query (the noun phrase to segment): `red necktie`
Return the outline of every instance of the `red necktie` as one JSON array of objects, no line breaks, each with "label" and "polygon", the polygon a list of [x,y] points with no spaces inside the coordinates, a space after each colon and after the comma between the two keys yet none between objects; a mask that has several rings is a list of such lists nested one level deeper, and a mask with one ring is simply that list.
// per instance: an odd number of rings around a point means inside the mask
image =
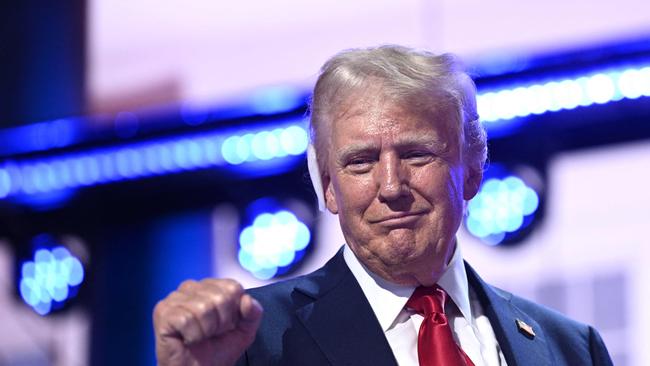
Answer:
[{"label": "red necktie", "polygon": [[420,366],[475,366],[469,358],[455,342],[444,311],[444,306],[447,295],[445,291],[436,285],[432,287],[418,287],[407,302],[406,306],[414,310],[424,318],[419,330],[418,339],[418,357]]}]

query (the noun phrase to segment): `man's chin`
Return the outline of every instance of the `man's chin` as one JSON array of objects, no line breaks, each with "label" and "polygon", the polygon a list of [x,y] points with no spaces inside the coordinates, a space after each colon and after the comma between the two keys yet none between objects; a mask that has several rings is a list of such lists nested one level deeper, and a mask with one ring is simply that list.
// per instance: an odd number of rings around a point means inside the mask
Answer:
[{"label": "man's chin", "polygon": [[392,247],[397,249],[404,248],[414,247],[416,242],[416,232],[413,228],[403,227],[399,227],[388,230],[385,236],[385,243],[388,247]]},{"label": "man's chin", "polygon": [[424,248],[419,248],[417,244],[414,240],[387,240],[383,245],[385,246],[381,252],[381,258],[384,263],[396,266],[408,266],[417,261],[424,256]]}]

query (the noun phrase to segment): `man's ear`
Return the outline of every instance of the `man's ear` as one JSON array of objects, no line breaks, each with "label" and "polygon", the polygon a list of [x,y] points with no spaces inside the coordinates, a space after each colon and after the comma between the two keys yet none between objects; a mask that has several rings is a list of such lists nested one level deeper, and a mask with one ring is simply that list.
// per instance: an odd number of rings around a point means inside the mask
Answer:
[{"label": "man's ear", "polygon": [[326,206],[324,194],[324,189],[323,178],[319,169],[319,165],[314,146],[310,144],[307,150],[307,157],[308,169],[311,181],[315,192],[317,197],[318,205],[320,211],[326,211]]},{"label": "man's ear", "polygon": [[311,143],[307,150],[307,158],[308,168],[313,187],[317,196],[319,210],[322,211],[328,210],[334,214],[338,214],[338,208],[336,202],[331,180],[328,173],[320,171],[315,148]]},{"label": "man's ear", "polygon": [[483,169],[479,166],[470,166],[466,165],[464,175],[464,186],[463,195],[464,200],[468,201],[472,199],[478,192],[482,181],[483,173]]},{"label": "man's ear", "polygon": [[325,201],[327,209],[333,214],[338,214],[338,206],[336,201],[336,197],[334,191],[333,185],[330,178],[327,174],[323,176],[322,181],[324,185],[325,189]]}]

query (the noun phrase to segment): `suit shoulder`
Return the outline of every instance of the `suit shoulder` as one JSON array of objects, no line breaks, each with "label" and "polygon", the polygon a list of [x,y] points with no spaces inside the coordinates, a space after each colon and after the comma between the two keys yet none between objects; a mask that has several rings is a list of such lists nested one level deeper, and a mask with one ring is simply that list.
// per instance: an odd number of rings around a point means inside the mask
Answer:
[{"label": "suit shoulder", "polygon": [[[561,349],[566,350],[561,354],[565,357],[573,356],[574,358],[567,358],[567,364],[572,364],[571,360],[577,359],[577,354],[582,350],[590,355],[591,360],[594,365],[613,365],[606,346],[603,341],[599,333],[593,326],[574,320],[559,312],[543,305],[539,304],[518,296],[512,295],[512,304],[533,318],[543,328],[545,333],[551,337],[546,340],[553,344],[555,349]],[[556,357],[562,357],[561,355],[556,353]]]},{"label": "suit shoulder", "polygon": [[484,282],[468,263],[466,266],[468,280],[490,316],[490,322],[494,321],[493,328],[504,337],[513,330],[513,322],[518,318],[533,327],[534,331],[544,339],[555,360],[553,364],[562,365],[589,364],[604,366],[610,366],[612,363],[606,348],[599,334],[593,327],[571,319],[557,311],[519,296],[514,295]]},{"label": "suit shoulder", "polygon": [[570,329],[585,334],[587,333],[590,326],[586,324],[577,321],[554,309],[501,289],[494,286],[490,286],[494,291],[502,297],[508,299],[511,304],[526,314],[540,323],[545,328],[549,327],[553,329]]},{"label": "suit shoulder", "polygon": [[500,295],[509,297],[511,304],[532,318],[543,328],[545,333],[551,336],[549,342],[554,343],[559,349],[569,347],[574,351],[581,349],[587,350],[591,355],[595,362],[597,359],[599,365],[611,365],[611,361],[605,345],[598,331],[591,325],[577,321],[551,308],[524,298],[493,287]]},{"label": "suit shoulder", "polygon": [[291,294],[302,276],[300,277],[283,280],[270,284],[246,290],[249,294],[259,301],[263,306],[275,303],[285,303],[289,299]]},{"label": "suit shoulder", "polygon": [[571,329],[586,335],[590,326],[575,320],[556,310],[546,306],[516,295],[510,295],[512,296],[511,300],[512,304],[526,313],[541,323],[543,323],[545,328],[550,328],[558,330],[563,329]]},{"label": "suit shoulder", "polygon": [[349,272],[343,258],[342,251],[340,251],[322,267],[310,273],[288,279],[283,280],[260,287],[248,289],[247,292],[254,297],[264,305],[265,302],[287,304],[292,301],[294,306],[300,306],[310,299],[312,299],[318,295],[322,295],[337,285]]}]

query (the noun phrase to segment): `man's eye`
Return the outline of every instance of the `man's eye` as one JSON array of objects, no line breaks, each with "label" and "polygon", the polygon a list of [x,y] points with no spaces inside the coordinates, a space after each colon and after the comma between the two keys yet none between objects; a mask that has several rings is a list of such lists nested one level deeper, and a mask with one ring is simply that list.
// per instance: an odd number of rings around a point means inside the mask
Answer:
[{"label": "man's eye", "polygon": [[409,152],[403,157],[406,159],[422,159],[429,158],[433,155],[430,152],[426,151],[411,151],[413,152]]},{"label": "man's eye", "polygon": [[354,172],[365,172],[369,171],[372,167],[372,163],[373,163],[372,159],[364,158],[354,158],[356,159],[351,159],[347,164],[348,169],[349,169]]},{"label": "man's eye", "polygon": [[369,164],[370,162],[370,160],[368,159],[353,159],[347,164],[350,165],[358,165]]}]

